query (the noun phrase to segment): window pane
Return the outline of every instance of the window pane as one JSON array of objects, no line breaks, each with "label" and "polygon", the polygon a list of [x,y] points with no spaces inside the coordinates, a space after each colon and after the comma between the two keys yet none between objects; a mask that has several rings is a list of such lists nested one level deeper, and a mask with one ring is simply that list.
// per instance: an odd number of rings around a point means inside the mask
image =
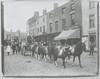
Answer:
[{"label": "window pane", "polygon": [[62,13],[63,15],[66,11],[66,8],[64,8],[66,7],[62,8]]},{"label": "window pane", "polygon": [[62,29],[65,29],[66,23],[66,19],[62,19]]},{"label": "window pane", "polygon": [[95,27],[95,23],[93,22],[95,22],[95,18],[94,15],[90,15],[90,28],[94,28]]},{"label": "window pane", "polygon": [[52,32],[52,24],[51,22],[49,26],[50,28],[50,32]]},{"label": "window pane", "polygon": [[58,31],[58,21],[56,21],[55,24],[55,30]]},{"label": "window pane", "polygon": [[43,32],[45,32],[45,26],[43,26]]},{"label": "window pane", "polygon": [[89,2],[89,7],[90,9],[95,8],[95,3],[92,1]]}]

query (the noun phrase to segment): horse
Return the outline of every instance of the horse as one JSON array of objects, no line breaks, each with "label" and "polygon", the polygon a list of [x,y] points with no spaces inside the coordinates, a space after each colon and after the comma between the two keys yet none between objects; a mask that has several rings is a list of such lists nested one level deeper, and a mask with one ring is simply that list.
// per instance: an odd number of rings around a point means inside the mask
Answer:
[{"label": "horse", "polygon": [[54,61],[54,62],[57,67],[58,65],[57,64],[57,60],[58,58],[62,59],[62,64],[64,68],[66,68],[65,61],[67,56],[69,56],[69,47],[62,46],[58,46],[52,45],[53,46],[49,47],[49,54],[50,60],[52,56]]},{"label": "horse", "polygon": [[37,60],[40,55],[43,60],[44,57],[46,62],[46,57],[48,54],[48,46],[44,45],[43,45],[40,43],[36,44],[35,43],[32,47],[31,52],[32,50],[32,56],[35,56],[36,53],[37,57]]},{"label": "horse", "polygon": [[73,48],[72,46],[73,51],[71,50],[70,49],[71,54],[73,57],[73,62],[75,62],[75,58],[78,57],[80,67],[82,67],[81,60],[81,56],[82,52],[86,50],[86,47],[84,43],[80,42],[78,42]]}]

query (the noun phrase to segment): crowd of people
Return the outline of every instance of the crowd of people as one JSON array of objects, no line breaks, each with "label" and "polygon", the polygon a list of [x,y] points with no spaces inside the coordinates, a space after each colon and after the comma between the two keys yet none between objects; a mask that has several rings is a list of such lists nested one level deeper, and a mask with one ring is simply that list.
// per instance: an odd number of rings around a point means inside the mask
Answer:
[{"label": "crowd of people", "polygon": [[[40,55],[42,59],[46,57],[48,55],[50,59],[53,57],[54,61],[57,61],[57,58],[61,58],[63,62],[63,66],[65,67],[65,59],[67,56],[70,60],[70,56],[73,55],[73,61],[75,61],[75,57],[78,56],[79,62],[80,64],[81,62],[80,57],[81,53],[84,51],[86,51],[86,46],[84,42],[78,41],[76,44],[72,45],[66,44],[68,43],[64,40],[63,40],[58,43],[54,41],[50,42],[45,42],[41,41],[37,42],[35,41],[31,43],[27,43],[29,42],[25,40],[18,41],[20,40],[14,40],[8,41],[9,40],[5,41],[5,48],[8,55],[10,55],[12,52],[12,56],[14,54],[20,54],[25,56],[27,52],[31,53],[31,55],[32,57],[36,55],[38,60],[38,55],[40,58]],[[91,41],[90,43],[90,55],[93,55],[94,49],[94,45]],[[80,65],[81,68],[81,63]]]}]

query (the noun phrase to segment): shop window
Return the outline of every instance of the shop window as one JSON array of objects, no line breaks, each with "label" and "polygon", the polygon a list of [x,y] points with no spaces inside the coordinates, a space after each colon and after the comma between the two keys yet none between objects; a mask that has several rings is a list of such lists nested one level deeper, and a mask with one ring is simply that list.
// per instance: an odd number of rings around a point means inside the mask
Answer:
[{"label": "shop window", "polygon": [[96,47],[96,35],[92,34],[94,35],[90,35],[89,38],[89,40],[95,44]]},{"label": "shop window", "polygon": [[94,15],[90,15],[89,19],[90,21],[90,28],[94,28],[95,26],[95,19]]},{"label": "shop window", "polygon": [[56,21],[55,24],[55,30],[58,31],[58,21]]}]

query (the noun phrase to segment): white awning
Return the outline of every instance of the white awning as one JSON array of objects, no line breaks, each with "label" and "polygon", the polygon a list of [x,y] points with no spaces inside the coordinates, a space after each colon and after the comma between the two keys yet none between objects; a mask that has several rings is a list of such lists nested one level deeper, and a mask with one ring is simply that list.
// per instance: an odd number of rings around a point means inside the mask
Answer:
[{"label": "white awning", "polygon": [[72,38],[80,38],[80,29],[71,29],[73,30],[62,31],[58,36],[53,39],[55,40],[66,40]]}]

